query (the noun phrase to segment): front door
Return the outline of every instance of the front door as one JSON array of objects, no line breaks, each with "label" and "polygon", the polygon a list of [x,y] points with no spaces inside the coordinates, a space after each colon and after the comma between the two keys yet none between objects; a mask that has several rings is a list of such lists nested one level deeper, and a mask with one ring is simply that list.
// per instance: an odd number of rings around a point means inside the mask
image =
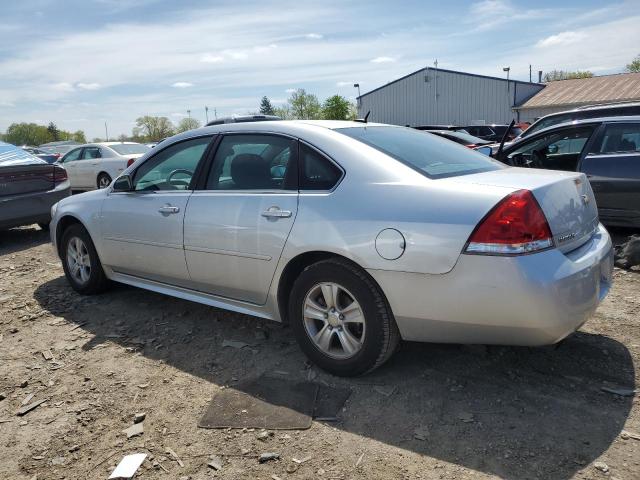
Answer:
[{"label": "front door", "polygon": [[81,158],[77,163],[78,167],[77,168],[79,182],[83,188],[97,188],[97,171],[101,156],[100,148],[96,146],[84,147]]},{"label": "front door", "polygon": [[79,168],[80,158],[82,154],[82,148],[78,148],[71,151],[65,155],[61,163],[67,172],[70,182],[72,189],[82,188],[81,185],[79,175]]},{"label": "front door", "polygon": [[133,174],[133,192],[110,192],[103,204],[102,217],[103,263],[118,272],[179,286],[187,284],[189,279],[183,248],[183,219],[192,191],[191,183],[192,177],[211,139],[207,136],[181,142],[163,149],[140,165]]},{"label": "front door", "polygon": [[297,181],[297,141],[287,137],[268,134],[230,134],[223,137],[217,149],[204,188],[195,191],[190,200],[185,217],[184,240],[186,260],[192,281],[192,288],[216,295],[257,304],[264,304],[278,262],[296,215],[298,202]]}]

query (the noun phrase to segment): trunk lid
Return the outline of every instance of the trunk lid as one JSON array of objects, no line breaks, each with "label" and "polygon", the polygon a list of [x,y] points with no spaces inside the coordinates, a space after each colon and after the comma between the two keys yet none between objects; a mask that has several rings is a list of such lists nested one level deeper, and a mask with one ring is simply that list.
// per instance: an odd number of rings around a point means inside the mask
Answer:
[{"label": "trunk lid", "polygon": [[597,208],[591,187],[585,175],[581,173],[519,168],[507,168],[493,171],[457,177],[453,180],[457,183],[473,184],[511,188],[515,191],[522,189],[530,190],[540,205],[546,217],[553,236],[555,246],[563,252],[567,252],[579,247],[588,241],[597,229],[598,223],[598,215]]},{"label": "trunk lid", "polygon": [[17,165],[0,165],[0,196],[4,197],[48,191],[54,188],[54,166],[44,162],[40,164],[36,163]]}]

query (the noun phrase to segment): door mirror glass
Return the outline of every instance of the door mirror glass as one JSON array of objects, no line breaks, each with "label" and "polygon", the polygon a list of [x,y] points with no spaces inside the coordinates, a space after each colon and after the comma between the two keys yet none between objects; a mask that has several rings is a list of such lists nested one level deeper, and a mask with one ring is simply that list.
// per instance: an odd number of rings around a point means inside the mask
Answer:
[{"label": "door mirror glass", "polygon": [[478,152],[482,154],[487,156],[491,156],[492,152],[492,148],[488,146],[484,146],[474,149]]},{"label": "door mirror glass", "polygon": [[558,153],[559,148],[557,144],[552,144],[547,147],[547,153],[552,154]]},{"label": "door mirror glass", "polygon": [[113,192],[128,192],[133,190],[133,185],[131,176],[125,173],[116,179],[113,185]]}]

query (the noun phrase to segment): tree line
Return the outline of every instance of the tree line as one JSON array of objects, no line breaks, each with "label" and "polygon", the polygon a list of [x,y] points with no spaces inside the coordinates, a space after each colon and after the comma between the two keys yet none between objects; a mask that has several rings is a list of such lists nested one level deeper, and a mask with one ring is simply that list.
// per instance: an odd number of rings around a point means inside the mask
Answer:
[{"label": "tree line", "polygon": [[86,143],[85,135],[83,131],[79,130],[72,132],[61,130],[51,121],[48,126],[40,125],[33,123],[22,122],[20,123],[13,123],[9,126],[4,134],[0,134],[0,140],[16,145],[25,145],[36,146],[55,141],[75,141],[79,143]]},{"label": "tree line", "polygon": [[306,92],[306,90],[301,88],[292,92],[285,105],[274,107],[268,97],[264,96],[261,101],[259,111],[263,115],[275,115],[287,120],[291,119],[314,120],[318,119],[333,120],[352,120],[356,118],[357,112],[356,106],[346,98],[340,95],[334,95],[327,98],[321,104],[316,95]]}]

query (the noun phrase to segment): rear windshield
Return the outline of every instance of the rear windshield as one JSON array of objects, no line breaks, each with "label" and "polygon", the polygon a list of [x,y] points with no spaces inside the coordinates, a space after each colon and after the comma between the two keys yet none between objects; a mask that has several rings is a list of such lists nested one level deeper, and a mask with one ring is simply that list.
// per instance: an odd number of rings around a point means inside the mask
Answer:
[{"label": "rear windshield", "polygon": [[35,156],[24,150],[13,145],[2,142],[0,142],[0,166],[22,165],[29,164],[48,164],[45,161]]},{"label": "rear windshield", "polygon": [[445,139],[409,128],[382,126],[339,128],[336,131],[355,139],[380,151],[413,168],[429,178],[440,178],[477,173],[505,168],[505,166],[484,155]]},{"label": "rear windshield", "polygon": [[110,148],[116,151],[120,155],[142,154],[146,153],[150,150],[149,146],[141,144],[121,144],[117,145],[110,145]]}]

